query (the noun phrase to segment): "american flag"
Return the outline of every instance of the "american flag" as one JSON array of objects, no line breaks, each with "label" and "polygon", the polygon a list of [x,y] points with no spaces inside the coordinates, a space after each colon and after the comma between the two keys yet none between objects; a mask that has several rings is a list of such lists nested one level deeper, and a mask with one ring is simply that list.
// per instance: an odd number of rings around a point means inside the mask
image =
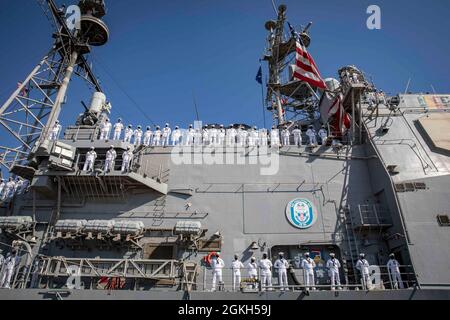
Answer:
[{"label": "american flag", "polygon": [[315,87],[323,89],[327,89],[324,81],[321,77],[317,67],[311,55],[307,51],[300,38],[296,41],[296,65],[294,69],[294,78],[304,81]]},{"label": "american flag", "polygon": [[342,102],[342,96],[343,95],[339,94],[331,106],[328,112],[328,116],[334,118],[330,122],[330,128],[333,135],[340,137],[349,129],[351,124],[349,115],[344,109]]}]

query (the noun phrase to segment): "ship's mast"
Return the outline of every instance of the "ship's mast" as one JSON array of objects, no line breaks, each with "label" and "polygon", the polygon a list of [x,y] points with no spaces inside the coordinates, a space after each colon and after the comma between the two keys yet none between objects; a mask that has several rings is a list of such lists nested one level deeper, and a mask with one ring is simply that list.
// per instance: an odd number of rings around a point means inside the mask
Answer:
[{"label": "ship's mast", "polygon": [[[262,60],[268,61],[268,78],[266,100],[267,109],[272,111],[274,124],[280,126],[284,124],[291,124],[299,120],[299,116],[303,115],[306,113],[313,114],[318,102],[318,96],[308,83],[295,79],[289,73],[289,78],[286,77],[285,70],[288,66],[292,70],[291,64],[295,64],[293,55],[296,50],[296,42],[301,40],[306,48],[310,43],[310,38],[308,34],[308,30],[311,25],[311,22],[302,31],[297,32],[289,25],[291,34],[287,37],[284,36],[284,28],[286,21],[286,13],[287,7],[283,4],[278,7],[276,20],[270,20],[265,23],[265,27],[268,32],[266,51]],[[290,117],[288,118],[288,111]]]},{"label": "ship's mast", "polygon": [[79,28],[69,29],[66,22],[64,9],[59,9],[54,0],[38,0],[45,13],[55,28],[54,43],[49,52],[25,79],[19,83],[15,91],[0,108],[0,134],[4,139],[0,146],[0,165],[15,173],[23,173],[23,167],[28,167],[31,171],[24,174],[29,179],[32,175],[32,168],[35,164],[36,156],[44,156],[49,154],[49,133],[58,118],[66,98],[68,86],[73,74],[79,75],[83,79],[96,91],[103,91],[85,57],[91,50],[91,46],[100,46],[105,44],[109,37],[109,30],[101,19],[105,14],[105,5],[103,0],[81,0],[78,5],[80,12]]},{"label": "ship's mast", "polygon": [[270,103],[275,101],[276,112],[274,112],[274,123],[276,119],[279,125],[283,124],[285,120],[284,117],[280,94],[279,90],[273,89],[270,85],[280,85],[280,60],[279,62],[280,54],[280,45],[283,41],[283,35],[285,19],[286,6],[281,4],[278,8],[278,14],[277,21],[273,21],[273,20],[266,22],[265,27],[269,32],[268,41],[269,51],[271,54],[271,58],[269,61],[269,84],[267,92],[267,101]]}]

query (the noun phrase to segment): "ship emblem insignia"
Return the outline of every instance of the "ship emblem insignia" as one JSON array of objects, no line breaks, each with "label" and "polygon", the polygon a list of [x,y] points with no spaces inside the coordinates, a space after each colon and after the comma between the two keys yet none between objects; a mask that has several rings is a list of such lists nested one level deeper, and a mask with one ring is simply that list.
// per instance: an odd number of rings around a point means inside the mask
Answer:
[{"label": "ship emblem insignia", "polygon": [[308,228],[313,225],[316,219],[316,215],[314,211],[314,207],[310,201],[306,199],[294,199],[287,204],[286,211],[286,216],[289,222],[295,227],[302,229]]}]

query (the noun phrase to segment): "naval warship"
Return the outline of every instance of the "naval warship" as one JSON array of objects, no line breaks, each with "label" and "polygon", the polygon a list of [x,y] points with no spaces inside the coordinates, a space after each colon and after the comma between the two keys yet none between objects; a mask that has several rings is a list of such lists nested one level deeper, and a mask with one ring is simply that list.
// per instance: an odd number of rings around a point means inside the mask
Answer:
[{"label": "naval warship", "polygon": [[[197,122],[189,129],[181,129],[175,144],[156,141],[140,143],[105,132],[107,120],[117,118],[88,60],[90,51],[109,42],[109,28],[103,20],[106,10],[104,0],[81,0],[76,6],[60,7],[52,0],[38,0],[55,29],[53,47],[0,107],[1,140],[0,159],[3,181],[0,211],[0,244],[4,261],[1,272],[0,300],[36,299],[85,300],[108,299],[190,300],[241,299],[245,300],[350,299],[450,299],[450,234],[449,230],[450,186],[449,95],[406,93],[387,97],[357,66],[344,66],[338,70],[336,79],[322,79],[307,49],[313,42],[309,31],[311,24],[295,29],[287,20],[287,6],[280,5],[273,20],[266,21],[267,43],[261,62],[268,64],[265,105],[275,127],[270,131],[256,129],[250,124],[234,124],[225,128]],[[58,120],[62,107],[79,108],[66,99],[69,81],[78,76],[96,91],[77,119],[60,130]],[[259,264],[264,253],[273,264],[280,252],[284,253],[287,283],[278,282],[279,269],[274,266],[263,282],[258,266],[254,277],[246,269],[253,256]],[[212,286],[218,253],[224,264],[216,288]],[[243,265],[238,282],[231,267],[235,254]],[[337,274],[332,274],[328,262],[332,253],[340,263]],[[313,262],[312,283],[304,263],[307,252]],[[216,132],[217,141],[205,138],[202,132]],[[397,269],[386,267],[393,253]],[[340,284],[332,283],[332,277],[340,276]],[[108,158],[108,150],[115,150],[114,159]],[[97,157],[88,157],[93,149]]]}]

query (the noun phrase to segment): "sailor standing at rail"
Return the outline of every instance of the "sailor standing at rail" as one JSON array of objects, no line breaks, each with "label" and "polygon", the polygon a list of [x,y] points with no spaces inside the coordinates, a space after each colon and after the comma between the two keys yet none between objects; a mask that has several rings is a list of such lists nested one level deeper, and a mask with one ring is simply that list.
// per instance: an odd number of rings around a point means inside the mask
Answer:
[{"label": "sailor standing at rail", "polygon": [[172,137],[171,135],[172,142],[172,146],[176,146],[180,144],[180,139],[181,141],[182,134],[178,126],[175,126],[175,128],[172,132]]},{"label": "sailor standing at rail", "polygon": [[135,146],[139,146],[141,143],[143,133],[140,125],[138,125],[136,130],[134,132],[134,144]]},{"label": "sailor standing at rail", "polygon": [[213,270],[212,277],[213,275],[212,284],[212,291],[216,291],[216,284],[218,281],[219,285],[221,285],[223,281],[222,280],[222,270],[225,266],[224,261],[220,258],[218,253],[216,253],[216,255],[212,258],[211,262],[211,266]]},{"label": "sailor standing at rail", "polygon": [[170,143],[169,139],[170,141],[171,131],[172,131],[167,122],[165,125],[165,126],[162,131],[162,145],[165,147],[169,145]]},{"label": "sailor standing at rail", "polygon": [[259,132],[256,126],[254,126],[252,131],[251,133],[254,145],[257,146],[259,146],[260,145]]},{"label": "sailor standing at rail", "polygon": [[255,146],[254,133],[254,129],[252,128],[250,128],[248,132],[248,146],[251,147]]},{"label": "sailor standing at rail", "polygon": [[289,141],[290,135],[289,128],[288,130],[287,126],[284,126],[284,127],[281,133],[283,144],[282,142],[283,146],[287,146],[291,143]]},{"label": "sailor standing at rail", "polygon": [[94,166],[95,160],[97,158],[97,154],[95,151],[95,147],[93,146],[91,146],[90,151],[87,152],[85,162],[83,167],[83,171],[91,172],[92,171]]},{"label": "sailor standing at rail", "polygon": [[402,281],[399,267],[401,267],[399,263],[395,258],[394,252],[389,255],[390,258],[387,264],[387,268],[389,269],[390,279],[391,280],[393,284],[393,288],[398,289],[398,288],[403,289],[404,289],[403,281]]},{"label": "sailor standing at rail", "polygon": [[283,290],[288,289],[287,270],[289,266],[289,264],[285,258],[284,260],[284,254],[285,253],[281,252],[279,253],[279,257],[275,262],[273,267],[277,269],[278,275],[278,285],[280,286],[280,290]]},{"label": "sailor standing at rail", "polygon": [[150,126],[148,126],[147,125],[146,130],[143,136],[143,145],[145,146],[149,146],[151,144],[151,140],[153,132],[152,131]]},{"label": "sailor standing at rail", "polygon": [[50,131],[49,135],[49,139],[52,140],[56,140],[60,137],[59,136],[61,129],[61,125],[59,124],[59,120],[56,120],[54,125]]},{"label": "sailor standing at rail", "polygon": [[221,124],[219,129],[218,132],[218,144],[221,146],[225,145],[224,144],[226,133],[226,132],[223,125]]},{"label": "sailor standing at rail", "polygon": [[17,253],[16,249],[12,249],[12,250],[7,256],[4,262],[3,267],[3,272],[1,280],[0,287],[10,289],[10,285],[11,279],[13,275],[16,264],[18,262],[19,258],[17,255]]},{"label": "sailor standing at rail", "polygon": [[114,124],[113,129],[114,129],[113,140],[120,140],[121,133],[123,129],[123,126],[121,118],[118,118],[117,122]]},{"label": "sailor standing at rail", "polygon": [[313,126],[311,124],[306,132],[307,137],[308,135],[309,141],[309,145],[313,147],[316,146],[317,146],[316,132]]},{"label": "sailor standing at rail", "polygon": [[328,136],[327,132],[325,128],[325,126],[322,126],[318,133],[318,137],[319,136],[321,140],[321,144],[324,145],[326,145]]},{"label": "sailor standing at rail", "polygon": [[4,179],[2,178],[0,181],[0,199],[4,198],[3,197],[3,192],[6,184]]},{"label": "sailor standing at rail", "polygon": [[267,138],[268,140],[267,133],[267,129],[265,128],[261,128],[259,131],[259,136],[260,146],[267,146]]},{"label": "sailor standing at rail", "polygon": [[8,182],[6,182],[3,192],[2,200],[4,200],[13,196],[14,194],[15,187],[16,183],[11,176],[10,178],[9,176]]},{"label": "sailor standing at rail", "polygon": [[203,125],[202,132],[202,144],[206,146],[209,141],[209,132],[206,125],[204,127]]},{"label": "sailor standing at rail", "polygon": [[[251,259],[247,266],[249,278],[254,280],[256,284],[256,282],[258,277],[258,272],[257,270],[258,266],[256,262],[256,258],[255,257],[251,257]],[[254,285],[254,289],[255,288],[258,286]]]},{"label": "sailor standing at rail", "polygon": [[240,148],[241,147],[245,146],[245,136],[244,131],[241,126],[237,130],[237,137],[236,135],[237,140],[237,144]]},{"label": "sailor standing at rail", "polygon": [[310,286],[313,286],[311,290],[315,290],[314,283],[315,285],[314,273],[314,269],[316,265],[313,259],[311,259],[309,254],[308,252],[304,254],[305,258],[304,260],[303,258],[301,265],[304,270],[305,284],[305,289],[308,290]]},{"label": "sailor standing at rail", "polygon": [[271,270],[272,266],[272,262],[267,258],[267,254],[263,253],[262,259],[259,262],[259,266],[261,270],[261,288],[264,292],[266,286],[272,287],[272,272]]},{"label": "sailor standing at rail", "polygon": [[121,171],[122,173],[129,172],[130,170],[130,166],[133,158],[133,154],[131,150],[130,151],[130,146],[128,146],[126,151],[123,152],[122,157],[122,162]]},{"label": "sailor standing at rail", "polygon": [[233,146],[235,145],[237,132],[233,124],[230,124],[230,128],[228,129],[227,130],[227,142],[228,146]]},{"label": "sailor standing at rail", "polygon": [[190,146],[194,144],[195,134],[195,128],[194,130],[192,124],[190,124],[188,129],[186,133],[186,139],[185,144],[186,146]]},{"label": "sailor standing at rail", "polygon": [[108,118],[106,118],[104,124],[103,122],[100,126],[100,136],[99,140],[108,140],[109,138],[109,134],[112,126]]},{"label": "sailor standing at rail", "polygon": [[339,269],[341,265],[338,259],[335,258],[335,254],[334,253],[330,253],[330,259],[327,261],[326,266],[328,268],[331,281],[331,289],[335,291],[335,285],[340,286],[340,280]]},{"label": "sailor standing at rail", "polygon": [[371,284],[369,270],[369,266],[370,266],[368,262],[365,258],[365,254],[360,252],[360,256],[356,264],[356,269],[360,271],[361,276],[361,280],[363,288],[364,289],[369,289],[371,288]]},{"label": "sailor standing at rail", "polygon": [[117,154],[115,150],[113,145],[111,145],[109,150],[106,152],[106,156],[104,168],[104,172],[106,173],[111,171],[114,167],[114,163],[117,156]]},{"label": "sailor standing at rail", "polygon": [[233,291],[236,291],[236,286],[239,288],[241,281],[241,269],[243,269],[245,267],[239,259],[238,255],[234,255],[234,260],[231,265],[232,265],[232,272],[233,276],[232,280],[232,285]]},{"label": "sailor standing at rail", "polygon": [[218,131],[215,127],[215,125],[212,125],[211,129],[209,129],[209,137],[210,145],[217,145],[218,141]]},{"label": "sailor standing at rail", "polygon": [[270,133],[270,137],[271,147],[278,147],[280,145],[279,130],[274,126],[273,125]]},{"label": "sailor standing at rail", "polygon": [[132,126],[130,123],[126,129],[125,128],[124,138],[124,142],[126,142],[131,143],[131,139],[133,135],[133,131]]},{"label": "sailor standing at rail", "polygon": [[159,126],[156,126],[156,128],[153,134],[153,138],[152,143],[153,146],[159,146],[160,144],[161,138],[161,134],[162,134]]},{"label": "sailor standing at rail", "polygon": [[294,145],[300,147],[302,144],[302,134],[301,130],[300,130],[298,125],[297,124],[292,132],[294,139]]},{"label": "sailor standing at rail", "polygon": [[247,129],[243,129],[245,130],[242,130],[241,135],[242,133],[242,139],[244,146],[244,147],[248,145],[248,141],[249,133]]}]

